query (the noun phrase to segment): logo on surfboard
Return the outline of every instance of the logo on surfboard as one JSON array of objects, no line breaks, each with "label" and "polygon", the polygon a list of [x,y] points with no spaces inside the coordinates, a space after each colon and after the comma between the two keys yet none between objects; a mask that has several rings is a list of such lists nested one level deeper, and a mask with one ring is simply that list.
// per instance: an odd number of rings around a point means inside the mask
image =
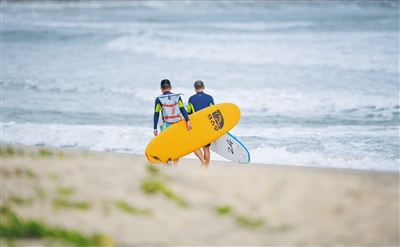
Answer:
[{"label": "logo on surfboard", "polygon": [[212,126],[214,130],[214,131],[218,131],[220,129],[224,126],[224,120],[222,115],[220,111],[221,110],[217,110],[210,114],[208,116],[209,121]]},{"label": "logo on surfboard", "polygon": [[233,143],[231,139],[226,139],[226,141],[229,146],[228,147],[228,151],[229,153],[234,154]]}]

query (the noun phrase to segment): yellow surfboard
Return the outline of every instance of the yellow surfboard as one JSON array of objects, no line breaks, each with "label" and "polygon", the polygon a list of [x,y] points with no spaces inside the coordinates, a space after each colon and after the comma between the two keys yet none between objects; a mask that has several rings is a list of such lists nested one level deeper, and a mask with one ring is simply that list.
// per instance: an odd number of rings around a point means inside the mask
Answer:
[{"label": "yellow surfboard", "polygon": [[232,103],[220,103],[215,105],[208,107],[189,115],[190,121],[192,126],[192,130],[187,130],[185,120],[175,123],[152,139],[146,148],[145,153],[148,160],[152,163],[167,163],[168,160],[175,160],[188,154],[212,142],[222,136],[236,125],[240,118],[240,110],[238,106]]}]

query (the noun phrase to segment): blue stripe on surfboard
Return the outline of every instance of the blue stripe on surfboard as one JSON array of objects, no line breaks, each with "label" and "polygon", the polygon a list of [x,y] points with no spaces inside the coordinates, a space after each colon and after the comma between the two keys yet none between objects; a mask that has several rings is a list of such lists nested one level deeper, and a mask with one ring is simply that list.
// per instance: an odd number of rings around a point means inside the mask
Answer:
[{"label": "blue stripe on surfboard", "polygon": [[249,162],[246,163],[249,163],[250,162],[250,158],[250,154],[248,150],[244,145],[245,144],[241,144],[243,143],[239,141],[236,137],[231,134],[232,133],[227,132],[227,134],[235,140],[244,148],[248,155],[248,160]]}]

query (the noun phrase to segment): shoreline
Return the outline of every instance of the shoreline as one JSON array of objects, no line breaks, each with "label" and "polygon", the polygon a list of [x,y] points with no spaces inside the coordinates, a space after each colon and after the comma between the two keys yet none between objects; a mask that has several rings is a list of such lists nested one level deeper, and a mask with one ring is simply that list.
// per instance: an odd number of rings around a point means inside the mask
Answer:
[{"label": "shoreline", "polygon": [[[100,232],[105,235],[109,242],[120,246],[167,245],[259,245],[266,246],[289,245],[374,245],[399,246],[399,174],[390,172],[257,164],[238,164],[222,161],[211,161],[209,169],[201,169],[198,160],[182,158],[177,166],[149,165],[144,155],[45,147],[2,144],[2,204],[11,207],[20,217],[40,219],[51,225],[58,225],[88,233]],[[74,207],[73,202],[86,202],[87,208]],[[70,203],[57,205],[61,199]],[[127,209],[136,209],[136,213],[129,213]]]},{"label": "shoreline", "polygon": [[[267,164],[254,162],[250,162],[246,164],[241,164],[229,161],[221,157],[220,159],[211,159],[209,167],[225,165],[234,166],[261,166],[282,168],[295,169],[316,170],[338,172],[349,172],[380,173],[384,173],[399,174],[400,170],[396,171],[388,170],[378,170],[356,169],[347,168],[331,167],[321,167],[307,166],[288,164]],[[137,159],[147,163],[151,164],[146,158],[145,154],[129,153],[124,152],[104,151],[91,150],[75,148],[68,148],[49,146],[39,146],[19,144],[11,144],[1,143],[1,146],[5,147],[9,146],[28,151],[33,151],[43,149],[58,151],[58,152],[73,153],[80,152],[85,153],[89,153],[125,155],[130,155]],[[196,166],[200,164],[197,157],[189,155],[193,154],[189,154],[179,159],[183,161],[185,165],[194,165]],[[157,164],[152,165],[159,166],[163,165]],[[218,154],[213,153],[213,155],[218,156]]]}]

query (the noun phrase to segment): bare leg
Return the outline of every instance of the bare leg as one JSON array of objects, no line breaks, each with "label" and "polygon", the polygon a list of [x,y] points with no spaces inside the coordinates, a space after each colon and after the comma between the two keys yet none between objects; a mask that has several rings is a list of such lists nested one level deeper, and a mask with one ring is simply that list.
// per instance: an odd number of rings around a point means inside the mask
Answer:
[{"label": "bare leg", "polygon": [[203,156],[202,152],[199,148],[198,150],[194,151],[195,155],[198,157],[202,164],[204,164],[206,161]]},{"label": "bare leg", "polygon": [[209,165],[210,161],[210,151],[209,147],[205,147],[203,148],[204,152],[205,165]]}]

